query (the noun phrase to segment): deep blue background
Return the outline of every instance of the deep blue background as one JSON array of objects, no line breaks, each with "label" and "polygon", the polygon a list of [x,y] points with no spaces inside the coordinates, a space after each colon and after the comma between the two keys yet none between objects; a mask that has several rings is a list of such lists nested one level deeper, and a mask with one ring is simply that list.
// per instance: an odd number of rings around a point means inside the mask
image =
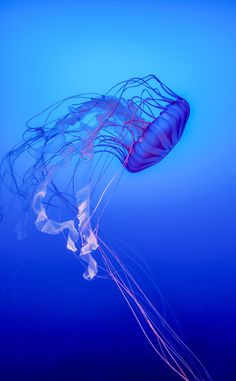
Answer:
[{"label": "deep blue background", "polygon": [[[102,226],[103,230],[122,239],[142,256],[152,271],[160,288],[171,306],[178,321],[181,336],[202,361],[215,381],[235,380],[235,322],[236,208],[235,204],[236,176],[235,164],[236,130],[235,125],[236,5],[234,1],[83,1],[19,1],[0,1],[0,32],[1,46],[0,73],[1,77],[0,96],[1,105],[0,144],[1,156],[20,139],[26,120],[54,101],[79,92],[104,92],[120,80],[154,73],[165,83],[188,100],[191,106],[191,116],[182,140],[170,155],[157,166],[135,175],[125,174],[103,219]],[[63,239],[40,234],[32,227],[27,241],[18,242],[13,230],[15,223],[13,213],[0,226],[0,368],[1,380],[151,380],[169,381],[178,379],[156,356],[145,340],[124,301],[111,281],[87,282],[83,280],[81,265],[65,250]]]}]

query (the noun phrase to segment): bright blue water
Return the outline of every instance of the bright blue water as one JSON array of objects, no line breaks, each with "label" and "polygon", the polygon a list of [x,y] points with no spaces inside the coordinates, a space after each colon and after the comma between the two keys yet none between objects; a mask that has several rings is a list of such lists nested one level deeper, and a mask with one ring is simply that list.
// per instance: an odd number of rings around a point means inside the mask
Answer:
[{"label": "bright blue water", "polygon": [[[191,107],[191,116],[184,136],[172,153],[160,164],[136,175],[125,174],[103,219],[102,226],[103,230],[122,239],[142,256],[153,272],[159,286],[171,306],[178,321],[180,335],[202,361],[215,381],[234,380],[236,371],[234,358],[235,350],[234,320],[236,315],[235,298],[236,207],[235,202],[236,181],[235,160],[236,137],[235,120],[235,58],[236,4],[232,1],[127,1],[122,2],[110,1],[0,1],[1,48],[0,72],[1,76],[0,96],[1,102],[1,155],[20,140],[26,120],[54,101],[79,92],[104,92],[120,80],[154,73],[165,83],[188,100]],[[87,282],[83,280],[81,265],[65,250],[62,238],[40,234],[31,227],[28,240],[19,243],[13,230],[15,221],[12,214],[0,225],[0,336],[0,370],[3,380],[163,380],[167,381],[178,379],[156,356],[145,340],[123,299],[112,283],[108,281]],[[152,298],[159,298],[150,290]]]}]

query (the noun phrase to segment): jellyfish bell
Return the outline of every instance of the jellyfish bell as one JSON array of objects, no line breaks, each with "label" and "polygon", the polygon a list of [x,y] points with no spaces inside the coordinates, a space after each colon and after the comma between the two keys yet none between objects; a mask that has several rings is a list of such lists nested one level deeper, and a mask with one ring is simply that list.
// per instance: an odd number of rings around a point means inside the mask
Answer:
[{"label": "jellyfish bell", "polygon": [[138,139],[133,145],[127,160],[126,159],[125,168],[131,172],[138,172],[158,163],[164,158],[165,158],[178,142],[182,135],[189,116],[190,110],[188,103],[184,99],[180,99],[172,103],[170,103],[166,106],[165,110],[161,111],[159,116],[155,119],[147,126]]},{"label": "jellyfish bell", "polygon": [[[91,280],[99,276],[99,272],[105,269],[107,275],[113,280],[125,299],[149,343],[166,364],[181,378],[186,381],[197,381],[210,380],[208,373],[200,362],[184,344],[170,327],[155,306],[146,295],[130,271],[121,260],[119,256],[101,237],[99,233],[100,219],[110,199],[112,186],[117,185],[124,170],[135,173],[154,165],[166,157],[182,136],[190,111],[187,101],[176,94],[153,75],[141,78],[133,78],[113,86],[105,95],[97,94],[82,94],[67,98],[54,104],[29,121],[22,142],[9,151],[2,161],[0,167],[0,189],[2,194],[4,184],[19,201],[24,216],[32,209],[35,215],[35,226],[41,232],[53,235],[63,234],[66,238],[66,248],[85,263],[84,279]],[[118,159],[120,165],[111,176],[108,170],[113,159]],[[0,209],[0,216],[4,215],[7,209],[2,202]],[[25,226],[23,217],[20,230],[22,236]],[[96,225],[92,224],[95,216],[97,220]],[[102,259],[102,266],[97,263]],[[24,160],[28,156],[30,160]]]}]

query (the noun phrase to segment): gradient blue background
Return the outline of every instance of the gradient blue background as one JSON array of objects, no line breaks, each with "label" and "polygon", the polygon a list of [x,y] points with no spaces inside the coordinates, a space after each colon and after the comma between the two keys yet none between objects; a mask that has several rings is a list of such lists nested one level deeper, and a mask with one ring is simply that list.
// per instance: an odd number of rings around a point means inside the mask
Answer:
[{"label": "gradient blue background", "polygon": [[[125,174],[103,219],[102,226],[103,230],[122,239],[142,256],[153,272],[159,286],[172,308],[178,321],[180,335],[202,361],[215,381],[236,380],[235,349],[235,322],[236,208],[235,203],[236,181],[235,159],[236,137],[235,119],[236,5],[235,1],[87,1],[19,1],[0,1],[0,74],[1,78],[0,95],[1,104],[0,145],[1,155],[20,139],[26,120],[54,101],[79,92],[104,92],[120,80],[154,73],[165,83],[188,100],[191,106],[191,115],[183,138],[171,154],[157,166],[135,175]],[[0,225],[0,366],[1,380],[104,380],[169,381],[178,379],[156,356],[145,340],[123,299],[112,283],[104,281],[90,282],[83,281],[81,265],[65,250],[62,239],[41,234],[31,227],[28,240],[18,242],[13,230],[15,223],[13,213]]]}]

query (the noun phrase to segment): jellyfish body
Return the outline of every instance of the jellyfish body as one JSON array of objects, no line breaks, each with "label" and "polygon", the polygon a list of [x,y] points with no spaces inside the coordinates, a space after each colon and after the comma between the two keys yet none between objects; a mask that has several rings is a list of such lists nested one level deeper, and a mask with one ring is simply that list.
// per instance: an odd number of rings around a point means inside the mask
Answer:
[{"label": "jellyfish body", "polygon": [[[21,143],[15,147],[5,156],[0,166],[1,185],[5,185],[18,199],[24,216],[32,209],[36,215],[35,226],[41,232],[54,235],[61,234],[66,235],[66,248],[76,255],[79,247],[79,255],[86,267],[84,275],[85,279],[93,279],[101,268],[97,262],[98,254],[102,259],[104,267],[123,295],[150,344],[162,359],[184,380],[210,380],[208,374],[199,361],[171,329],[144,293],[139,285],[117,255],[98,235],[100,215],[94,228],[92,222],[104,200],[108,191],[119,179],[123,171],[139,172],[161,161],[173,148],[182,136],[190,111],[187,101],[173,92],[153,74],[143,78],[135,78],[119,83],[104,95],[96,94],[83,94],[67,98],[51,106],[29,121]],[[122,164],[111,178],[106,179],[107,169],[115,157]],[[25,229],[25,217],[18,222],[18,236],[23,237]],[[103,179],[106,185],[99,189]],[[4,205],[1,205],[1,214],[4,214]]]},{"label": "jellyfish body", "polygon": [[149,124],[132,148],[125,168],[131,172],[138,172],[161,161],[173,148],[177,143],[181,137],[188,119],[190,111],[188,103],[183,98],[175,102],[168,105],[153,122]]}]

